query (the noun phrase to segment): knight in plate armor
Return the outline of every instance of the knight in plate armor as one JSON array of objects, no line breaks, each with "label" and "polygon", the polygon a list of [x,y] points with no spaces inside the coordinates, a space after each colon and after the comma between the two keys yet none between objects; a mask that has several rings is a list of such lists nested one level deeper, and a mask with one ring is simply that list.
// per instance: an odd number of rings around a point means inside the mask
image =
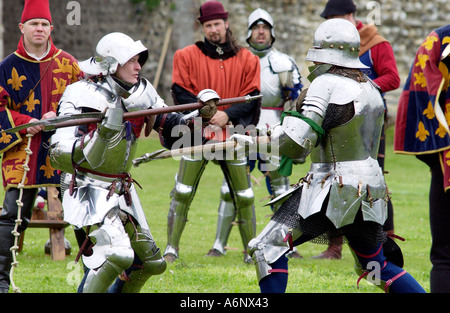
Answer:
[{"label": "knight in plate armor", "polygon": [[[260,135],[267,135],[267,131],[272,127],[280,122],[282,111],[291,109],[292,105],[298,97],[302,89],[301,76],[297,65],[293,58],[279,51],[273,47],[275,40],[274,22],[270,14],[265,10],[258,8],[249,15],[247,36],[246,40],[252,52],[259,57],[261,69],[261,92],[263,96],[261,104],[261,112],[259,121],[256,127]],[[266,182],[269,193],[272,197],[276,197],[286,192],[289,188],[289,180],[287,176],[282,175],[276,170],[279,164],[279,156],[273,155],[269,158],[258,153],[249,157],[250,172],[255,168],[257,160],[259,163],[258,167],[266,177]],[[277,210],[281,202],[278,202],[271,207],[273,211]]]},{"label": "knight in plate armor", "polygon": [[[297,109],[283,117],[282,123],[273,128],[270,136],[273,145],[278,145],[280,154],[286,159],[311,157],[311,166],[309,171],[292,190],[286,193],[284,201],[264,230],[248,244],[249,254],[253,257],[261,292],[284,292],[287,286],[288,262],[286,255],[293,247],[312,240],[328,243],[344,235],[355,258],[355,267],[358,273],[386,291],[393,292],[425,292],[412,276],[403,269],[403,258],[399,247],[384,232],[382,226],[385,221],[389,194],[382,171],[377,161],[378,146],[384,114],[383,101],[377,86],[359,70],[365,66],[358,60],[360,37],[354,25],[343,19],[332,19],[322,23],[315,32],[313,46],[308,52],[306,59],[315,63],[308,78],[312,82],[303,101],[297,103]],[[282,167],[291,163],[281,161]]]},{"label": "knight in plate armor", "polygon": [[[59,103],[58,116],[92,112],[105,112],[101,122],[92,124],[59,128],[51,138],[50,157],[52,165],[66,174],[62,175],[64,220],[75,226],[85,271],[85,275],[78,289],[79,292],[139,292],[149,277],[163,273],[166,268],[166,263],[152,236],[132,178],[129,172],[136,149],[137,142],[145,123],[156,129],[160,126],[161,115],[148,119],[144,116],[131,119],[124,119],[124,113],[167,106],[149,82],[138,75],[148,56],[148,50],[140,41],[136,41],[122,33],[115,32],[105,35],[98,43],[96,49],[98,55],[79,64],[90,78],[67,87]],[[166,116],[164,133],[170,134],[170,129],[176,125],[186,124],[185,114],[180,113],[171,113]],[[214,91],[206,92],[208,100],[199,97],[199,101],[208,102],[213,112],[218,97],[210,97]]]}]

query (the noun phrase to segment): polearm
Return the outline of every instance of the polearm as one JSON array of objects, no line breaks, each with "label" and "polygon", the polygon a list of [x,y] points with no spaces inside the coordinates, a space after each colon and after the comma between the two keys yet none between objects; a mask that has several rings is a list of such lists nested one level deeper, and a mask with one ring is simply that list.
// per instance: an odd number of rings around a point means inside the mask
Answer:
[{"label": "polearm", "polygon": [[170,150],[161,149],[154,152],[144,154],[140,157],[133,159],[132,162],[135,167],[138,167],[140,164],[149,162],[153,160],[172,158],[179,157],[185,155],[200,155],[206,152],[212,153],[217,151],[221,151],[229,149],[234,149],[236,146],[236,142],[233,140],[218,143],[202,145],[189,147]]},{"label": "polearm", "polygon": [[[155,160],[163,159],[172,158],[183,156],[195,156],[217,152],[222,151],[229,151],[237,148],[238,144],[237,140],[227,140],[229,141],[208,144],[196,146],[187,147],[176,149],[171,150],[161,149],[150,153],[146,153],[139,157],[132,160],[133,165],[137,167],[142,164]],[[252,137],[252,143],[247,143],[250,145],[266,145],[271,143],[270,137],[266,136],[258,136],[256,137]]]},{"label": "polearm", "polygon": [[[14,133],[29,127],[38,126],[45,126],[45,131],[50,131],[54,129],[101,122],[104,116],[102,113],[82,113],[71,116],[63,115],[26,124],[0,131],[0,134],[5,132]],[[160,114],[194,110],[204,107],[202,103],[197,102],[195,103],[185,104],[169,106],[161,108],[148,109],[144,110],[129,112],[124,112],[123,117],[125,119],[130,119]],[[223,99],[219,100],[217,106],[222,106],[248,102],[261,98],[263,96],[261,95],[252,96],[248,95],[246,96]]]}]

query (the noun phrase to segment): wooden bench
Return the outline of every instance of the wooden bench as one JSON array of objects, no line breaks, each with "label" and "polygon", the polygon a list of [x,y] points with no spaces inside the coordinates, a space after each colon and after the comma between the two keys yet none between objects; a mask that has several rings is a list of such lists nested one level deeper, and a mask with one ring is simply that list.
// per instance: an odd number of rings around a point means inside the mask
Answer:
[{"label": "wooden bench", "polygon": [[[58,197],[58,190],[54,187],[47,187],[47,210],[40,208],[34,208],[33,210],[31,219],[27,228],[49,228],[50,244],[50,254],[52,260],[65,260],[66,254],[70,254],[70,246],[66,252],[65,240],[64,236],[65,228],[70,225],[62,219],[63,212],[61,203]],[[22,251],[25,231],[21,233],[19,241],[19,251]]]}]

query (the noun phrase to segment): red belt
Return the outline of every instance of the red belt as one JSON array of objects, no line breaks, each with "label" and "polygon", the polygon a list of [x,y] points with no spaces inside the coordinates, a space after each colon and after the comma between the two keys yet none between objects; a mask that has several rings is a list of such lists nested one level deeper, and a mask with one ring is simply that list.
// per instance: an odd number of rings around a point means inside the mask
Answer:
[{"label": "red belt", "polygon": [[[124,190],[124,195],[127,206],[131,206],[132,203],[130,191],[130,187],[133,182],[136,183],[142,190],[142,187],[132,178],[130,173],[109,174],[95,171],[91,169],[83,168],[76,164],[73,164],[74,170],[71,181],[69,187],[69,193],[72,197],[76,184],[76,175],[78,171],[80,171],[88,173],[102,177],[113,178],[117,178],[123,180]],[[109,188],[109,192],[107,196],[107,200],[109,200],[111,196],[115,193],[117,182],[117,180],[113,180]]]}]

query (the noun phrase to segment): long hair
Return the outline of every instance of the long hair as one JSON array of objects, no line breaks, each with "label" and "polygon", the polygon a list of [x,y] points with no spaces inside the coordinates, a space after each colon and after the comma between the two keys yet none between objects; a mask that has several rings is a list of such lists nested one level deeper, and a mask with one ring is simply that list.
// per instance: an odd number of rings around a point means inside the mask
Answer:
[{"label": "long hair", "polygon": [[230,46],[234,53],[236,53],[243,47],[239,45],[236,39],[235,39],[231,30],[229,26],[226,31],[226,41],[229,42]]}]

